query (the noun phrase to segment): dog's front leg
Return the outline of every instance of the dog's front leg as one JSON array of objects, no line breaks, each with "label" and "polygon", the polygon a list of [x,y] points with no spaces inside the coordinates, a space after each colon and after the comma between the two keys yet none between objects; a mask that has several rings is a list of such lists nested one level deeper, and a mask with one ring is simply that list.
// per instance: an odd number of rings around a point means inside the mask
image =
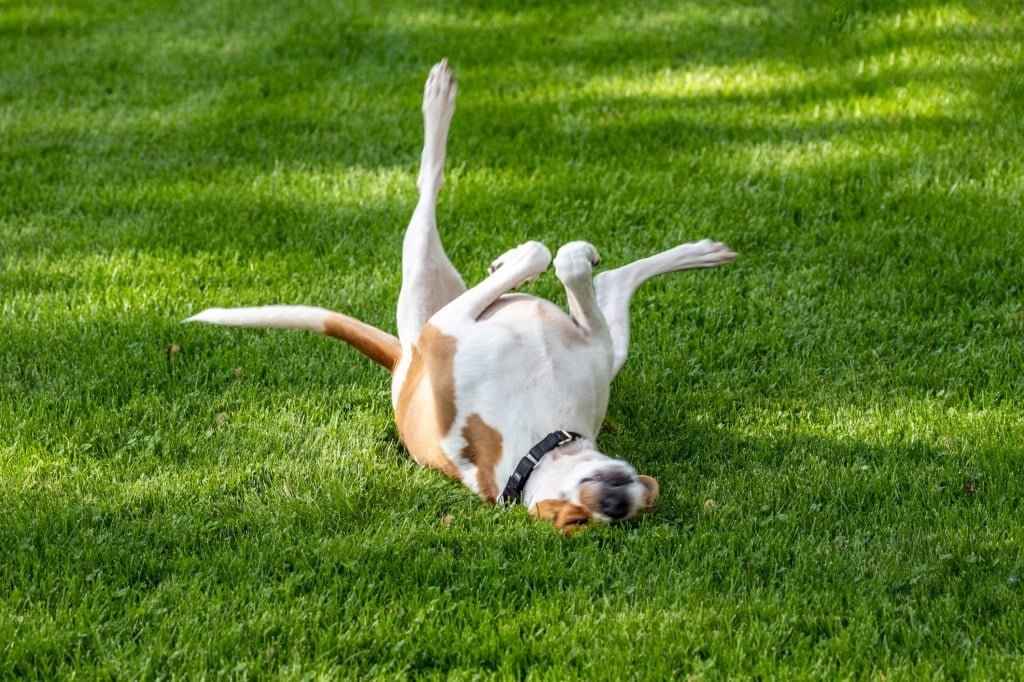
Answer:
[{"label": "dog's front leg", "polygon": [[598,304],[592,279],[593,268],[601,261],[596,248],[588,242],[578,241],[561,246],[554,260],[555,274],[565,287],[571,318],[589,335],[607,335],[607,324],[603,313]]},{"label": "dog's front leg", "polygon": [[520,245],[505,254],[491,265],[492,274],[439,311],[433,320],[442,324],[463,322],[467,320],[475,320],[493,303],[502,295],[511,291],[528,281],[532,281],[547,269],[551,261],[550,251],[542,243],[532,241]]}]

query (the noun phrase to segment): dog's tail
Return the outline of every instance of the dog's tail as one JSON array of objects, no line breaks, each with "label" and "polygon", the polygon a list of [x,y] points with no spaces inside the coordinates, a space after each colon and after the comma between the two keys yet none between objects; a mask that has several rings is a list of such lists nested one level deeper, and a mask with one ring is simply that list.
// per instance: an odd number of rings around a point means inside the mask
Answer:
[{"label": "dog's tail", "polygon": [[396,337],[372,326],[342,314],[317,307],[292,305],[271,305],[269,306],[233,308],[210,308],[188,318],[183,322],[200,322],[230,326],[306,330],[320,333],[345,341],[371,360],[393,372],[401,357],[401,344]]}]

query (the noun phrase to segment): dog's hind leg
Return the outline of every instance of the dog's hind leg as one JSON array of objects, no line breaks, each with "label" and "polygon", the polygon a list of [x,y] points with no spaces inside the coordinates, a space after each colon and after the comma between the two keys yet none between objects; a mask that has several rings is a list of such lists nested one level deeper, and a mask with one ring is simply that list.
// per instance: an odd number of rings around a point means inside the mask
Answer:
[{"label": "dog's hind leg", "polygon": [[612,341],[614,356],[613,377],[627,360],[630,333],[629,305],[633,294],[642,283],[655,276],[679,270],[714,267],[733,261],[737,256],[725,244],[708,240],[683,244],[654,256],[639,260],[617,269],[598,274],[594,279],[597,300],[607,322]]},{"label": "dog's hind leg", "polygon": [[402,284],[398,301],[397,319],[399,336],[404,348],[413,344],[427,321],[439,310],[466,290],[464,282],[449,260],[441,243],[436,220],[436,205],[438,194],[443,184],[447,136],[454,109],[457,87],[455,78],[445,59],[433,67],[426,82],[422,109],[424,118],[425,138],[418,180],[419,200],[404,237],[402,261]]}]

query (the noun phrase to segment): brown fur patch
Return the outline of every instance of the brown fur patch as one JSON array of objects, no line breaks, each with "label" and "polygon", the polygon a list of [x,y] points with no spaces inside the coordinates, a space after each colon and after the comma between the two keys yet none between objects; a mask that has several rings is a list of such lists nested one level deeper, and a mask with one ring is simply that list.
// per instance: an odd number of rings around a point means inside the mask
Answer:
[{"label": "brown fur patch", "polygon": [[647,508],[651,507],[659,496],[660,489],[659,485],[655,479],[649,476],[643,475],[638,476],[638,481],[643,485],[646,490],[643,502],[643,508]]},{"label": "brown fur patch", "polygon": [[588,522],[590,517],[586,510],[565,500],[547,499],[534,504],[530,511],[531,517],[535,519],[549,519],[553,521],[555,527],[567,534],[578,530]]},{"label": "brown fur patch", "polygon": [[401,354],[401,344],[397,338],[372,326],[340,313],[333,313],[324,320],[324,333],[347,342],[367,357],[392,372],[398,364]]},{"label": "brown fur patch", "polygon": [[502,456],[502,448],[503,440],[501,435],[497,430],[485,423],[479,415],[474,413],[469,416],[461,432],[467,443],[461,454],[469,461],[473,462],[477,469],[477,480],[479,493],[484,499],[493,504],[497,501],[498,491],[495,475],[495,466]]},{"label": "brown fur patch", "polygon": [[600,496],[601,490],[600,486],[596,484],[583,484],[580,489],[580,500],[586,510],[591,511],[599,509],[601,498]]},{"label": "brown fur patch", "polygon": [[396,401],[395,418],[400,437],[412,456],[421,464],[439,469],[449,476],[461,481],[460,471],[442,452],[440,442],[450,431],[455,419],[455,396],[454,359],[457,340],[442,333],[435,327],[428,325],[423,328],[417,343],[413,346],[410,365]]}]

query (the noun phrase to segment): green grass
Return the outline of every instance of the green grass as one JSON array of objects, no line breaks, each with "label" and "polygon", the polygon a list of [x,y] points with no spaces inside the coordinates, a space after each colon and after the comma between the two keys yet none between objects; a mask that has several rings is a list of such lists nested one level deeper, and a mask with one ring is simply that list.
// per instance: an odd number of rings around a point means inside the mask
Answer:
[{"label": "green grass", "polygon": [[[1018,2],[854,0],[426,4],[215,1],[147,2],[0,0],[0,678],[417,677],[576,679],[738,678],[1011,679],[1024,675],[1024,479],[1024,12]],[[430,65],[447,54],[461,78],[440,219],[452,259],[474,281],[494,255],[529,236],[551,245],[586,237],[611,267],[694,238],[720,238],[743,255],[729,268],[660,278],[637,293],[632,358],[616,382],[602,447],[659,479],[663,493],[656,510],[634,525],[594,528],[565,539],[521,510],[492,509],[437,473],[416,468],[396,440],[385,374],[342,344],[310,335],[180,326],[179,320],[207,306],[288,302],[327,305],[392,330],[402,231],[414,204],[422,82]],[[562,300],[550,275],[530,290]]]}]

